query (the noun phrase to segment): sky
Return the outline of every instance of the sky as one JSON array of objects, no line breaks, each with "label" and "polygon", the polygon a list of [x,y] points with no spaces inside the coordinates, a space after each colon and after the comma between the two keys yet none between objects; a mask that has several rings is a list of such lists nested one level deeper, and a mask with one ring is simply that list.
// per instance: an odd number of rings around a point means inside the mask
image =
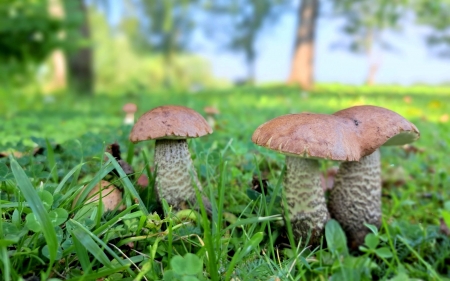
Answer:
[{"label": "sky", "polygon": [[[395,47],[395,51],[378,50],[378,55],[381,63],[375,80],[377,84],[397,84],[401,85],[450,83],[450,58],[444,59],[432,54],[425,44],[424,35],[424,30],[411,24],[406,24],[402,32],[398,33],[385,34],[385,40]],[[354,54],[342,49],[335,49],[331,47],[343,36],[338,32],[339,20],[321,17],[318,22],[316,38],[315,55],[315,81],[323,83],[336,83],[360,85],[365,82],[369,65],[367,56]],[[275,26],[266,29],[257,41],[258,55],[256,62],[256,82],[261,83],[286,81],[290,70],[290,61],[293,51],[293,45],[296,22],[296,8],[291,12],[285,14]],[[213,73],[217,77],[235,81],[246,77],[247,70],[243,56],[235,53],[226,52],[202,34],[196,34],[194,43],[196,52],[208,59],[211,63]],[[112,20],[117,22],[120,12],[120,7],[113,5],[112,10]]]}]

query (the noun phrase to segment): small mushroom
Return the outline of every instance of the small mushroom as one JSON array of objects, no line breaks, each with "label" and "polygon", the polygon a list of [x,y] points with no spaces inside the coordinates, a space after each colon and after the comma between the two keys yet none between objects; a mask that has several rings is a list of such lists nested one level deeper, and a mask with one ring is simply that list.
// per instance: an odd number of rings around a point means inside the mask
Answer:
[{"label": "small mushroom", "polygon": [[303,243],[311,232],[310,244],[318,245],[326,223],[329,218],[329,214],[326,206],[318,159],[327,159],[343,161],[359,159],[360,152],[356,142],[356,137],[349,131],[351,124],[336,116],[320,114],[301,113],[281,116],[273,119],[263,124],[256,129],[251,140],[256,144],[286,155],[286,173],[284,179],[284,191],[288,207],[289,216],[296,238],[303,238]]},{"label": "small mushroom", "polygon": [[126,114],[124,120],[124,124],[129,125],[130,125],[134,124],[134,114],[136,113],[137,109],[137,105],[133,103],[126,103],[122,108],[123,110]]},{"label": "small mushroom", "polygon": [[[94,202],[98,202],[101,194],[102,200],[104,207],[103,212],[115,210],[122,210],[126,207],[122,204],[121,206],[122,198],[122,192],[116,187],[108,181],[101,180],[88,194],[86,198],[85,204],[93,203]],[[80,195],[78,195],[73,202],[72,207],[73,209],[78,201]],[[83,190],[87,187],[85,186]]]},{"label": "small mushroom", "polygon": [[221,113],[220,112],[217,108],[216,108],[212,106],[207,106],[203,109],[206,114],[206,119],[208,123],[211,127],[211,128],[215,128],[216,121],[215,120],[215,116]]},{"label": "small mushroom", "polygon": [[[188,148],[187,139],[199,137],[212,133],[212,129],[201,115],[192,109],[183,106],[168,105],[155,108],[147,112],[138,119],[130,134],[130,141],[137,142],[149,140],[156,140],[155,148],[156,180],[156,189],[159,199],[163,198],[178,211],[185,208],[190,204],[195,205],[196,201],[196,195],[193,181],[198,189],[202,192],[202,187],[198,179]],[[207,210],[211,209],[209,201],[205,198],[203,198],[204,203]]]},{"label": "small mushroom", "polygon": [[335,183],[330,193],[328,206],[331,216],[339,222],[348,236],[350,245],[354,250],[364,243],[364,238],[369,230],[363,223],[371,224],[380,227],[381,223],[381,179],[379,146],[403,145],[414,141],[419,138],[419,131],[415,126],[400,115],[386,108],[366,105],[368,106],[356,106],[332,114],[345,119],[354,124],[352,130],[357,136],[362,158],[358,161],[342,163],[335,177]]}]

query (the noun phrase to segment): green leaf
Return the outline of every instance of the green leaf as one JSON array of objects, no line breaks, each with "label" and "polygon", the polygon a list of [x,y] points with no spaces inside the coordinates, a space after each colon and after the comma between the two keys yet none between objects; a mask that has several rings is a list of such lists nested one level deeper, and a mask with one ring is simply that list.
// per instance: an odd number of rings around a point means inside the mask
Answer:
[{"label": "green leaf", "polygon": [[68,218],[68,213],[65,209],[59,208],[56,209],[51,211],[50,210],[49,216],[52,222],[53,226],[58,226],[64,223]]},{"label": "green leaf", "polygon": [[347,240],[344,232],[339,224],[336,220],[332,219],[327,222],[327,223],[325,227],[325,236],[327,243],[328,246],[331,251],[332,252],[336,254],[346,256],[348,255]]},{"label": "green leaf", "polygon": [[364,225],[371,230],[372,233],[376,235],[378,234],[378,228],[374,225],[369,224],[365,223]]},{"label": "green leaf", "polygon": [[174,256],[170,262],[171,266],[175,273],[179,274],[180,275],[195,275],[201,273],[203,266],[202,260],[197,256],[196,255],[191,253],[187,253],[184,257],[178,256]]},{"label": "green leaf", "polygon": [[365,245],[368,246],[369,249],[374,249],[378,246],[379,242],[379,241],[378,237],[374,234],[372,233],[370,233],[366,235],[365,240]]},{"label": "green leaf", "polygon": [[[41,232],[42,228],[41,224],[40,223],[37,219],[35,215],[33,213],[29,213],[26,217],[26,224],[25,222],[26,227],[34,232]],[[55,237],[56,239],[56,236]]]},{"label": "green leaf", "polygon": [[50,262],[49,267],[51,267],[56,258],[58,245],[57,246],[57,241],[55,231],[52,224],[47,212],[44,206],[40,200],[38,194],[32,185],[30,181],[23,170],[14,158],[10,158],[11,165],[11,169],[16,180],[19,188],[29,205],[35,215],[37,220],[42,227],[43,232],[47,246],[48,244]]},{"label": "green leaf", "polygon": [[382,247],[380,248],[375,250],[376,255],[382,258],[391,258],[393,256],[392,253],[388,247]]},{"label": "green leaf", "polygon": [[42,202],[44,206],[47,211],[50,210],[51,207],[53,203],[53,197],[51,193],[45,190],[39,190],[38,193],[38,195]]}]

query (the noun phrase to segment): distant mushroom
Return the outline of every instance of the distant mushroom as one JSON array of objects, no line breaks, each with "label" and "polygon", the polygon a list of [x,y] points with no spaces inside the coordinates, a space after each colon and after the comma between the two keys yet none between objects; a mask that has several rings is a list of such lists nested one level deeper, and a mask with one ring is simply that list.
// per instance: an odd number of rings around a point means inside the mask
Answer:
[{"label": "distant mushroom", "polygon": [[207,106],[203,109],[206,114],[206,119],[208,123],[211,127],[211,128],[215,128],[216,121],[215,120],[215,116],[221,113],[220,112],[217,108],[216,108],[212,106]]},{"label": "distant mushroom", "polygon": [[[104,207],[103,212],[109,211],[116,210],[116,209],[121,210],[125,209],[125,205],[121,205],[122,199],[122,192],[116,187],[111,183],[107,181],[101,180],[87,195],[87,199],[84,203],[85,205],[91,203],[98,202],[100,198],[101,193],[102,201]],[[72,208],[74,208],[79,199],[79,194],[72,203]],[[84,186],[83,191],[85,187]]]},{"label": "distant mushroom", "polygon": [[380,154],[378,149],[380,146],[399,145],[410,143],[419,138],[419,131],[415,126],[400,115],[390,110],[381,107],[371,106],[356,106],[333,113],[333,115],[350,120],[353,124],[353,132],[357,134],[358,141],[361,151],[361,159],[357,162],[346,162],[342,163],[335,177],[335,183],[330,193],[328,206],[331,216],[339,222],[347,234],[351,247],[355,249],[364,242],[364,238],[369,230],[363,223],[371,224],[380,227],[381,223],[381,187]]},{"label": "distant mushroom", "polygon": [[133,103],[126,103],[122,108],[126,115],[124,119],[124,124],[130,125],[134,124],[134,114],[136,113],[137,109],[137,105]]},{"label": "distant mushroom", "polygon": [[351,125],[348,121],[336,116],[320,114],[302,113],[281,116],[273,119],[259,126],[255,131],[251,140],[256,144],[286,155],[286,173],[284,177],[284,191],[288,207],[289,216],[296,238],[305,241],[311,232],[310,244],[318,245],[326,223],[329,218],[322,186],[320,168],[318,159],[327,159],[343,161],[359,159],[360,151],[356,143],[356,139],[349,129]]},{"label": "distant mushroom", "polygon": [[[156,189],[159,199],[164,199],[177,210],[184,209],[189,204],[196,205],[196,194],[193,182],[198,189],[202,192],[202,187],[198,179],[188,148],[187,139],[199,137],[212,133],[212,129],[201,115],[192,109],[183,106],[167,105],[155,108],[147,112],[138,119],[130,134],[130,139],[133,143],[148,140],[156,140],[155,148],[156,180]],[[211,206],[206,198],[203,198],[206,209],[210,210]]]}]

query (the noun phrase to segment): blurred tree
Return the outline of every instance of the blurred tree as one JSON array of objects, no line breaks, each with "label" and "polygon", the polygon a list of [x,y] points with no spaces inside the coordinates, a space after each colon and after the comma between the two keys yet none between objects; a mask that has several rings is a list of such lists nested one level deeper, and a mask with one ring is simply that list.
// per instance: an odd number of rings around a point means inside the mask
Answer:
[{"label": "blurred tree", "polygon": [[291,65],[291,71],[288,82],[292,84],[297,84],[302,88],[308,90],[313,87],[314,79],[313,74],[314,76],[314,49],[316,28],[316,24],[319,8],[319,0],[301,0],[298,12],[298,22],[296,30],[295,39],[294,52]]},{"label": "blurred tree", "polygon": [[[54,49],[50,55],[51,77],[50,81],[46,88],[44,89],[44,93],[50,93],[61,90],[65,89],[67,76],[66,73],[66,60],[63,51],[60,49]],[[65,16],[64,7],[61,0],[48,0],[48,8],[49,14],[53,17],[57,19],[64,20]],[[63,40],[65,35],[64,32],[60,31],[59,37]]]},{"label": "blurred tree", "polygon": [[67,35],[68,39],[72,42],[78,42],[72,52],[68,52],[68,68],[70,76],[70,85],[78,95],[89,95],[93,93],[94,80],[93,61],[93,52],[91,46],[90,39],[91,35],[86,3],[82,0],[67,0],[64,1],[67,18],[72,19],[78,23],[78,28]]},{"label": "blurred tree", "polygon": [[67,47],[66,41],[62,39],[59,35],[63,30],[68,30],[73,26],[70,21],[55,17],[50,15],[47,0],[9,0],[0,2],[0,80],[10,83],[23,83],[30,80],[30,75],[34,75],[39,64],[43,62],[54,49]]},{"label": "blurred tree", "polygon": [[170,1],[162,0],[155,0],[149,1],[143,0],[129,1],[125,3],[129,7],[122,23],[122,28],[132,41],[135,48],[141,52],[152,52],[162,54],[165,64],[165,84],[170,88],[175,84],[175,80],[178,71],[176,67],[175,58],[178,54],[182,53],[188,50],[196,24],[196,14],[201,7],[201,0],[174,0]]},{"label": "blurred tree", "polygon": [[375,78],[381,62],[381,55],[377,53],[377,49],[393,50],[393,47],[383,37],[384,32],[388,30],[393,31],[401,31],[401,20],[403,16],[407,15],[407,10],[408,0],[400,0],[396,1],[386,0],[335,0],[333,2],[335,15],[344,20],[342,25],[341,30],[348,40],[343,40],[334,46],[343,47],[353,52],[363,54],[367,56],[369,60],[369,68],[366,80],[366,84],[371,85],[375,84]]},{"label": "blurred tree", "polygon": [[414,8],[416,15],[417,23],[431,28],[426,36],[427,42],[438,55],[446,57],[450,57],[450,1],[446,0],[418,0],[414,2]]},{"label": "blurred tree", "polygon": [[214,18],[206,22],[208,34],[222,42],[225,48],[237,52],[243,52],[248,68],[247,83],[253,83],[256,75],[255,62],[257,55],[257,46],[256,41],[265,28],[274,24],[288,7],[291,1],[285,0],[215,0],[208,3],[208,10]]}]

